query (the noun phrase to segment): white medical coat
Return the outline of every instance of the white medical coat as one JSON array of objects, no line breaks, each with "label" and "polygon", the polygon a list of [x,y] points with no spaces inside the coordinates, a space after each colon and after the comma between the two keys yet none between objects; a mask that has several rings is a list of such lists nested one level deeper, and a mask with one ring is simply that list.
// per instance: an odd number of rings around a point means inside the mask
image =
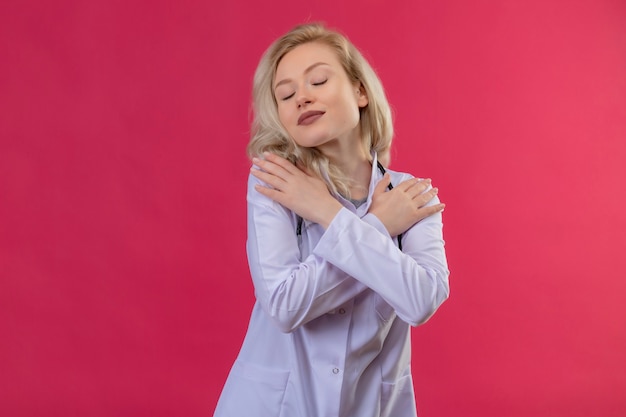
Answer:
[{"label": "white medical coat", "polygon": [[[320,225],[304,221],[302,229],[302,242],[298,244],[296,233],[297,218],[294,213],[256,191],[257,178],[250,176],[248,187],[248,230],[247,253],[256,299],[243,345],[227,379],[215,412],[214,417],[412,417],[417,415],[411,375],[410,327],[424,323],[449,295],[448,270],[442,234],[442,218],[440,213],[425,218],[403,234],[401,252],[378,218],[368,212],[374,187],[382,177],[374,159],[367,202],[356,209],[351,202],[337,196],[344,206],[325,231]],[[389,170],[394,186],[412,176]],[[430,204],[439,202],[436,197]]]}]

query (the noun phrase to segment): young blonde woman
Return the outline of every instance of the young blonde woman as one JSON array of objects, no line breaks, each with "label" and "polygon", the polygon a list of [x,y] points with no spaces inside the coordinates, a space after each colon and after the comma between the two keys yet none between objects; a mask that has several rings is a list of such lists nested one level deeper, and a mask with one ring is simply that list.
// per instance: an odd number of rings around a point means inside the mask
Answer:
[{"label": "young blonde woman", "polygon": [[386,169],[393,131],[390,111],[380,80],[360,53],[343,35],[315,24],[298,26],[272,44],[261,59],[254,78],[254,121],[248,150],[253,162],[248,189],[248,231],[247,252],[256,298],[245,340],[222,391],[215,417],[417,416],[410,363],[410,327],[424,323],[449,295],[448,271],[442,234],[442,205],[429,181]]}]

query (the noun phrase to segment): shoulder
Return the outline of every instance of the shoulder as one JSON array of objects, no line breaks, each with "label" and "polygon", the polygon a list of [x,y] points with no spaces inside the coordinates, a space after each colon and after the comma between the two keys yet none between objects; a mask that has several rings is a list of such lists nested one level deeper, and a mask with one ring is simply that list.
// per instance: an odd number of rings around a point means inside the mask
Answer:
[{"label": "shoulder", "polygon": [[295,216],[295,213],[268,197],[260,193],[256,188],[258,186],[271,188],[271,186],[249,173],[247,184],[247,191],[246,198],[248,205],[248,214],[255,213],[255,215],[262,215],[262,213],[273,212],[281,213],[281,215],[290,218]]}]

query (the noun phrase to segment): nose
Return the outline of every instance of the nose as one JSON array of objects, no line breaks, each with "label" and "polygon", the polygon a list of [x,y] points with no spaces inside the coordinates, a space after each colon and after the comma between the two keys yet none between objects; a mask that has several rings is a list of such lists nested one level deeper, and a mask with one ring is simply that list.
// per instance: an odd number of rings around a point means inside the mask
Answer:
[{"label": "nose", "polygon": [[304,87],[300,87],[302,88],[299,88],[296,94],[296,101],[298,108],[302,108],[302,107],[312,103],[312,98],[309,91]]}]

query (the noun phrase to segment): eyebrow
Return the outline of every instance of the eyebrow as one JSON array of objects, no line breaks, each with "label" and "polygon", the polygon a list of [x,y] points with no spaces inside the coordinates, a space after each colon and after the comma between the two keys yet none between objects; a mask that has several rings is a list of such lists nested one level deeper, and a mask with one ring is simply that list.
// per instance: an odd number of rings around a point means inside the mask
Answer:
[{"label": "eyebrow", "polygon": [[[304,74],[308,73],[315,68],[321,65],[330,65],[324,62],[316,62],[308,67],[304,70]],[[274,90],[281,85],[284,84],[291,82],[291,79],[287,78],[282,80],[275,84],[274,89]]]}]

